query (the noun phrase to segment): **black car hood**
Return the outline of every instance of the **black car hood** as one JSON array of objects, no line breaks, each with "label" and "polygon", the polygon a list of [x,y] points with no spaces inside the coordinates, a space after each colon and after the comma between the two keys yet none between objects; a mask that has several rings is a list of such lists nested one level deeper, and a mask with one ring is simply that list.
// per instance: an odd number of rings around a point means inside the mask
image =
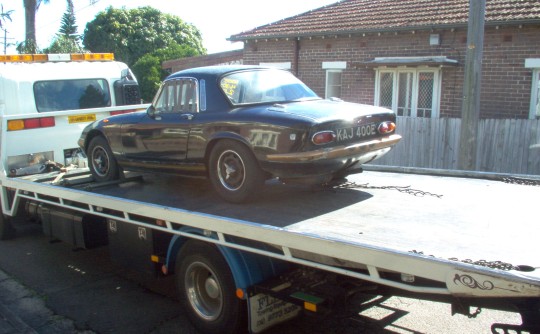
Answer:
[{"label": "black car hood", "polygon": [[336,120],[352,120],[367,115],[390,113],[394,113],[390,110],[385,108],[368,105],[340,101],[326,100],[314,100],[312,101],[292,102],[288,103],[278,104],[268,107],[268,111],[285,113],[307,118],[318,123],[325,122],[330,122]]}]

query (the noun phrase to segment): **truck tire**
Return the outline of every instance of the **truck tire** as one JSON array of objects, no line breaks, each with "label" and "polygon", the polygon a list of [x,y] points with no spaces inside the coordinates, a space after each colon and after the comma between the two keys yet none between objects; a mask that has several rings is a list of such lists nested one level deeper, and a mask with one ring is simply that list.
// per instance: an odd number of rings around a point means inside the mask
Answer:
[{"label": "truck tire", "polygon": [[210,179],[217,193],[224,199],[230,202],[237,203],[241,203],[254,198],[264,184],[264,174],[260,168],[255,157],[248,147],[239,142],[232,140],[220,140],[213,148],[210,155],[209,164],[208,168]]},{"label": "truck tire", "polygon": [[0,240],[6,240],[13,239],[15,235],[15,230],[13,226],[9,217],[7,217],[2,214],[0,214]]},{"label": "truck tire", "polygon": [[179,252],[176,260],[175,275],[176,286],[181,301],[193,325],[200,331],[204,333],[243,333],[247,331],[246,313],[247,309],[246,302],[236,297],[236,288],[232,274],[227,263],[216,247],[208,243],[190,240],[182,248]]},{"label": "truck tire", "polygon": [[97,136],[92,138],[88,147],[87,154],[89,161],[89,168],[95,180],[99,182],[113,181],[119,179],[120,173],[117,163],[106,139],[102,136]]}]

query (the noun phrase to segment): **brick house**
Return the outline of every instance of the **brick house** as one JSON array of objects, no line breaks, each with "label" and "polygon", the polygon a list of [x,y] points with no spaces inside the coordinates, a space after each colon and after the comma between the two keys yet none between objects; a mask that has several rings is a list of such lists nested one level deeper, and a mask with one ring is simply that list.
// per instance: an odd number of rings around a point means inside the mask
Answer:
[{"label": "brick house", "polygon": [[[229,41],[244,41],[243,64],[265,64],[289,69],[323,97],[336,96],[348,101],[385,106],[391,108],[400,116],[435,118],[461,117],[465,57],[467,48],[467,21],[469,10],[469,0],[432,1],[428,0],[345,0],[231,36]],[[487,0],[486,6],[480,118],[534,119],[540,117],[539,105],[540,57],[540,0]]]}]

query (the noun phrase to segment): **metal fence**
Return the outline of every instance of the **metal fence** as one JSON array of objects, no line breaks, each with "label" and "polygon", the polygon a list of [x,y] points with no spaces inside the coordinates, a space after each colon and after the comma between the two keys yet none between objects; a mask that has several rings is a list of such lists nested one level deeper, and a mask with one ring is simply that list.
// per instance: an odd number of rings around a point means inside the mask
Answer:
[{"label": "metal fence", "polygon": [[[501,173],[540,175],[540,120],[508,119],[486,119],[479,121],[477,143],[477,171]],[[445,169],[458,169],[459,143],[461,119],[457,118],[432,118],[398,117],[397,123],[398,129],[397,131],[403,138],[392,151],[382,158],[372,163],[375,165]]]}]

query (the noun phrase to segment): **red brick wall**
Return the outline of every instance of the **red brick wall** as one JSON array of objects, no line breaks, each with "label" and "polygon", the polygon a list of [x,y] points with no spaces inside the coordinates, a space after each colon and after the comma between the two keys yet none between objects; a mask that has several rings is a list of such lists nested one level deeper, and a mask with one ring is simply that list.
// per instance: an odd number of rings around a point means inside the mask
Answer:
[{"label": "red brick wall", "polygon": [[[320,95],[324,97],[325,81],[325,70],[321,69],[324,61],[347,61],[347,69],[343,71],[342,99],[349,101],[370,104],[374,103],[375,72],[373,68],[366,67],[365,63],[379,57],[445,56],[458,61],[458,67],[443,67],[442,72],[442,80],[440,106],[440,117],[460,117],[463,91],[462,87],[466,49],[466,28],[455,30],[427,31],[369,34],[365,36],[301,38],[298,42],[290,40],[263,40],[246,42],[244,49],[244,64],[258,64],[262,62],[291,62],[294,67],[296,42],[298,44],[298,76]],[[524,68],[525,58],[540,58],[540,26],[503,26],[498,29],[494,27],[486,27],[485,32],[480,114],[482,118],[528,118],[532,76],[532,70]],[[437,46],[429,46],[429,35],[433,33],[439,34],[441,43]]]}]

